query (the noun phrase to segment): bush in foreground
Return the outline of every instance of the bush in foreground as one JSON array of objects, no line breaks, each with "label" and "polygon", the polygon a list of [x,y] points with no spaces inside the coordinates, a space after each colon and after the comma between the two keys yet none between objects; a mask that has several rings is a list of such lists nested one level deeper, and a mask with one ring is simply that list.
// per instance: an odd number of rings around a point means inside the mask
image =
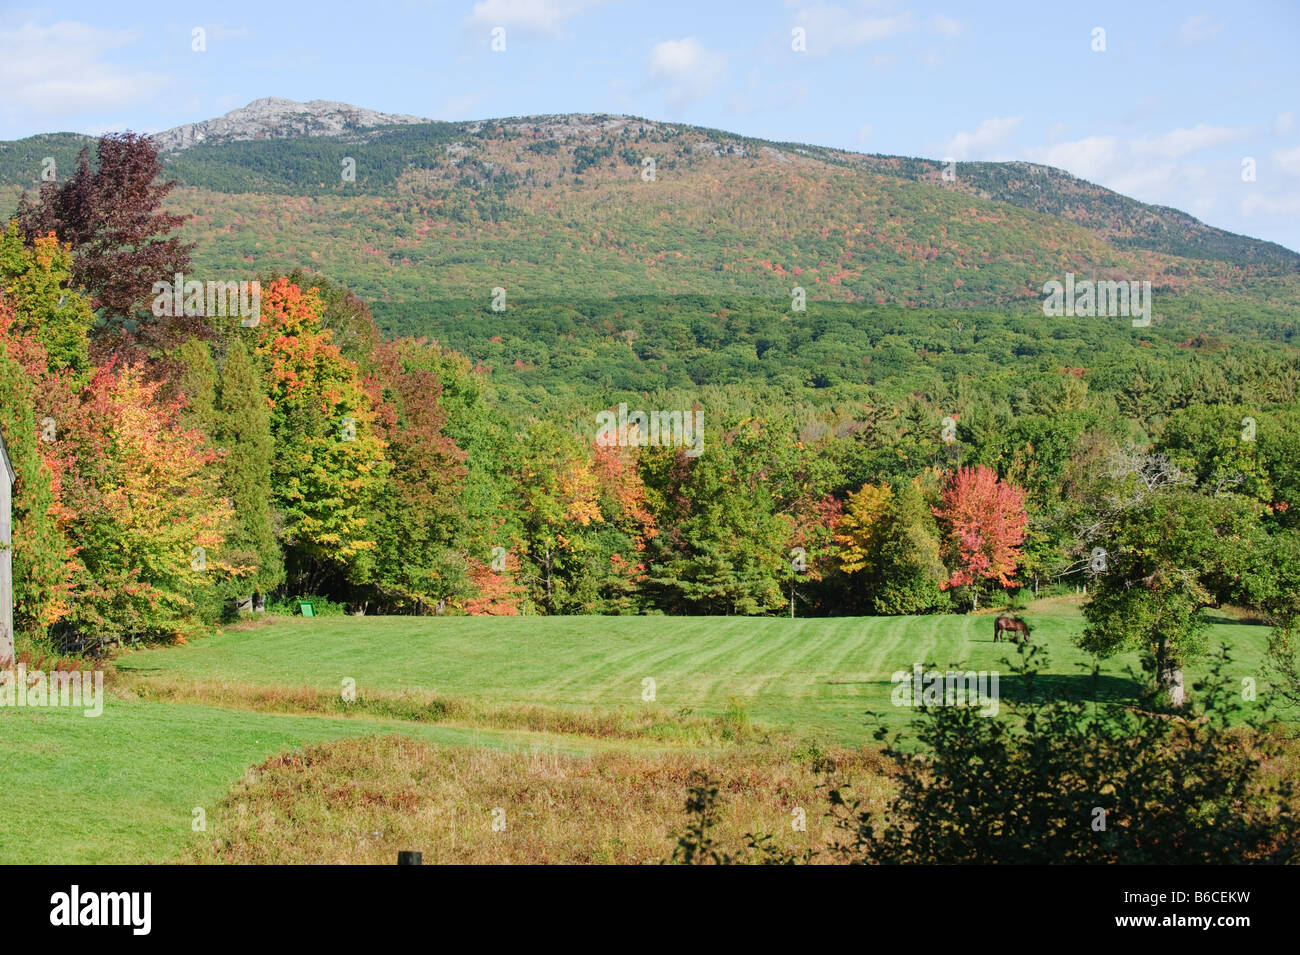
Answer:
[{"label": "bush in foreground", "polygon": [[[827,852],[844,863],[1026,863],[1227,864],[1292,862],[1298,856],[1292,783],[1265,768],[1283,745],[1256,714],[1245,710],[1222,675],[1229,662],[1226,650],[1218,657],[1193,711],[1172,715],[1150,709],[1056,697],[1049,699],[1035,687],[1042,651],[1031,646],[1019,667],[1021,703],[1003,707],[1001,718],[982,717],[974,706],[920,706],[914,725],[921,749],[905,749],[880,730],[897,788],[882,811],[863,810],[847,786],[828,783],[829,811],[841,835]],[[765,836],[748,835],[744,848],[731,854],[715,847],[710,833],[718,785],[698,779],[686,804],[690,822],[679,840],[674,862],[704,863],[809,861],[812,855],[793,856],[775,849]]]}]

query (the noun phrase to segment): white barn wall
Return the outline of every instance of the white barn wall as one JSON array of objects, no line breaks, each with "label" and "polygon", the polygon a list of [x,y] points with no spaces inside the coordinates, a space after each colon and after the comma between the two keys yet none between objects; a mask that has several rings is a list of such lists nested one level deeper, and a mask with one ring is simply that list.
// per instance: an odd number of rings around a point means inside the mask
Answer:
[{"label": "white barn wall", "polygon": [[12,558],[12,489],[14,475],[2,435],[0,435],[0,666],[12,660],[14,648]]}]

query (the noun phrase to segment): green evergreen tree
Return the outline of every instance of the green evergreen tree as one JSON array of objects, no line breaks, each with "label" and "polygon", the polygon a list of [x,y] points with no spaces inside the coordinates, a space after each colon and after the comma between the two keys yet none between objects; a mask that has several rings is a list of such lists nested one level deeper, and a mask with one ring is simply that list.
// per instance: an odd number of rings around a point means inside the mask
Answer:
[{"label": "green evergreen tree", "polygon": [[260,596],[280,585],[284,579],[283,560],[273,527],[271,508],[271,470],[273,453],[270,420],[258,373],[246,348],[236,337],[228,349],[215,402],[216,438],[219,445],[228,451],[224,460],[221,488],[234,507],[236,526],[226,542],[228,558],[232,563],[255,568],[250,574],[237,578],[242,598],[247,597],[249,587]]},{"label": "green evergreen tree", "polygon": [[185,340],[177,352],[180,368],[176,390],[185,399],[187,406],[181,415],[186,426],[198,428],[209,437],[211,443],[216,443],[218,424],[216,401],[218,382],[218,372],[207,343],[195,338]]},{"label": "green evergreen tree", "polygon": [[948,575],[941,558],[941,543],[938,526],[920,483],[914,479],[899,482],[883,522],[879,555],[879,577],[872,608],[879,614],[889,615],[933,612],[948,609],[950,602],[949,595],[939,588]]}]

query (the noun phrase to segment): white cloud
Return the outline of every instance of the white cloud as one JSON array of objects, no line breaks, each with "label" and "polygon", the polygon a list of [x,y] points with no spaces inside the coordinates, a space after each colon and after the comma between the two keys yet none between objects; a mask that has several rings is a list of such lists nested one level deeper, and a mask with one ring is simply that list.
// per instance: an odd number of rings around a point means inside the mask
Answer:
[{"label": "white cloud", "polygon": [[1201,125],[1190,129],[1177,129],[1136,139],[1104,135],[1090,136],[1078,140],[1046,143],[1023,151],[1026,159],[1065,170],[1080,178],[1142,201],[1172,206],[1203,219],[1222,212],[1222,201],[1240,182],[1238,158],[1191,159],[1192,154],[1236,141],[1246,134],[1245,130]]},{"label": "white cloud", "polygon": [[982,121],[975,131],[957,133],[944,146],[945,155],[961,160],[969,161],[992,158],[991,154],[1021,123],[1024,117],[992,118]]},{"label": "white cloud", "polygon": [[1116,172],[1122,164],[1118,139],[1111,136],[1092,136],[1079,140],[1056,143],[1027,150],[1025,155],[1031,161],[1063,169],[1080,178],[1095,182]]},{"label": "white cloud", "polygon": [[1223,24],[1215,21],[1207,14],[1198,14],[1190,17],[1180,25],[1178,34],[1181,42],[1187,45],[1195,45],[1203,42],[1222,32]]},{"label": "white cloud", "polygon": [[[1240,214],[1248,218],[1263,218],[1267,220],[1289,220],[1293,222],[1296,218],[1300,218],[1300,193],[1293,193],[1289,195],[1273,195],[1255,191],[1247,194],[1239,204]],[[1284,244],[1286,240],[1278,240]],[[1281,221],[1277,225],[1284,225]]]},{"label": "white cloud", "polygon": [[663,41],[653,47],[649,55],[648,74],[652,84],[666,85],[668,102],[680,107],[713,91],[715,84],[725,71],[726,59],[724,55],[709,51],[695,38],[687,37],[680,40]]},{"label": "white cloud", "polygon": [[866,44],[878,42],[916,28],[913,16],[907,12],[890,16],[873,15],[865,9],[853,10],[818,2],[795,13],[790,24],[805,29],[807,37],[807,52],[812,55],[825,55],[840,50],[851,50]]},{"label": "white cloud", "polygon": [[563,24],[587,9],[599,5],[603,0],[478,0],[465,20],[474,26],[512,28],[544,34],[558,35]]},{"label": "white cloud", "polygon": [[1202,123],[1192,128],[1176,129],[1155,137],[1144,137],[1134,142],[1133,146],[1134,152],[1140,155],[1151,155],[1163,158],[1175,159],[1208,148],[1232,142],[1241,138],[1246,134],[1246,130],[1212,126]]},{"label": "white cloud", "polygon": [[436,117],[451,121],[456,120],[462,120],[472,117],[486,98],[487,94],[486,90],[478,90],[462,95],[449,97],[435,113]]},{"label": "white cloud", "polygon": [[936,14],[930,18],[929,23],[930,28],[935,32],[948,36],[953,37],[960,35],[965,26],[959,21],[953,18],[940,14]]},{"label": "white cloud", "polygon": [[652,77],[676,80],[683,80],[700,70],[707,60],[705,49],[696,39],[688,37],[681,40],[660,42],[652,49],[650,57],[650,73]]},{"label": "white cloud", "polygon": [[139,37],[134,31],[106,29],[84,23],[64,21],[45,27],[29,21],[16,28],[0,29],[0,48],[5,51],[0,60],[0,88],[6,90],[0,108],[13,118],[25,117],[37,121],[45,130],[64,129],[81,117],[94,114],[98,117],[136,105],[154,94],[175,85],[168,76],[137,68],[120,66],[103,59],[108,52],[135,44]]},{"label": "white cloud", "polygon": [[1273,152],[1271,158],[1283,171],[1290,175],[1300,177],[1300,146],[1292,148]]},{"label": "white cloud", "polygon": [[1300,203],[1300,146],[1272,151],[1268,167],[1261,165],[1258,181],[1243,182],[1239,157],[1224,149],[1201,158],[1193,154],[1199,150],[1232,143],[1245,132],[1226,128],[1198,127],[1192,130],[1178,129],[1138,140],[1100,135],[1068,142],[1048,143],[1023,151],[1026,159],[1063,169],[1074,175],[1140,201],[1181,209],[1214,226],[1254,235],[1272,236],[1285,242],[1292,235]]}]

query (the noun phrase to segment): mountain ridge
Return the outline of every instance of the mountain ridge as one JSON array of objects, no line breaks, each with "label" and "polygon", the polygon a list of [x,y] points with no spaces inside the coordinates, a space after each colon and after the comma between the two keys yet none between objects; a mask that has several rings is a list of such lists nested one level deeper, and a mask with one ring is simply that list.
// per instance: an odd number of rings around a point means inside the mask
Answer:
[{"label": "mountain ridge", "polygon": [[316,100],[302,102],[280,97],[264,97],[217,117],[174,127],[151,136],[164,152],[177,152],[200,144],[267,139],[283,139],[306,136],[335,136],[350,130],[425,123],[431,120],[406,114],[390,114],[336,101]]},{"label": "mountain ridge", "polygon": [[[1300,254],[1275,243],[1216,228],[1176,208],[1145,203],[1050,166],[1025,161],[956,163],[954,176],[944,179],[945,163],[931,159],[863,153],[809,144],[767,140],[727,131],[620,114],[574,112],[450,122],[379,111],[330,100],[296,101],[280,97],[265,97],[218,117],[174,127],[152,135],[163,151],[170,171],[181,183],[227,192],[270,192],[294,194],[326,187],[324,172],[298,176],[308,164],[298,159],[325,142],[389,150],[393,167],[358,181],[356,191],[395,189],[419,152],[438,147],[472,156],[475,146],[521,137],[556,144],[578,174],[594,161],[589,155],[632,140],[676,141],[680,155],[723,162],[757,156],[785,164],[800,159],[916,182],[930,183],[972,196],[1051,215],[1079,224],[1118,246],[1242,264],[1269,263],[1300,270]],[[92,138],[58,132],[0,144],[0,183],[14,188],[37,185],[41,149],[56,157],[58,168],[69,168],[74,151]],[[503,171],[526,175],[505,157],[489,159],[488,178]],[[285,169],[276,175],[268,158],[271,149],[283,154]],[[401,150],[412,154],[403,164]]]},{"label": "mountain ridge", "polygon": [[[793,288],[804,288],[807,300],[923,308],[996,309],[1019,315],[1041,313],[1043,283],[1066,278],[1152,282],[1157,314],[1184,314],[1191,301],[1206,315],[1251,316],[1269,323],[1300,306],[1300,253],[1206,225],[1179,210],[1147,205],[1041,164],[958,162],[954,179],[937,160],[865,154],[606,113],[566,113],[457,122],[410,122],[408,116],[380,127],[305,121],[292,101],[265,101],[269,110],[287,118],[282,137],[202,142],[163,154],[166,174],[180,184],[167,200],[169,210],[188,216],[182,238],[196,243],[193,270],[249,277],[309,269],[348,285],[366,300],[387,327],[420,333],[418,314],[447,315],[446,302],[484,303],[494,287],[508,288],[511,303],[616,297],[735,296],[790,302]],[[44,156],[53,158],[64,176],[89,136],[45,134],[0,146],[0,199],[37,187]],[[313,115],[343,117],[329,101],[314,101]]]}]

